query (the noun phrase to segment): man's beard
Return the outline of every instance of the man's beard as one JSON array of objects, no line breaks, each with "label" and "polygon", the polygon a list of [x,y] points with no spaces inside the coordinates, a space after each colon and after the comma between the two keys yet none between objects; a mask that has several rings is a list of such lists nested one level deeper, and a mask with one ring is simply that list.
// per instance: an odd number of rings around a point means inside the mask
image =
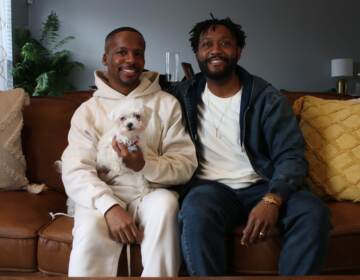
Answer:
[{"label": "man's beard", "polygon": [[215,80],[220,81],[218,80],[223,80],[231,76],[232,73],[236,70],[237,62],[236,58],[225,58],[221,57],[222,60],[226,62],[226,64],[223,70],[214,72],[210,71],[208,67],[208,63],[212,58],[206,59],[202,61],[198,60],[199,67],[201,71],[208,79]]}]

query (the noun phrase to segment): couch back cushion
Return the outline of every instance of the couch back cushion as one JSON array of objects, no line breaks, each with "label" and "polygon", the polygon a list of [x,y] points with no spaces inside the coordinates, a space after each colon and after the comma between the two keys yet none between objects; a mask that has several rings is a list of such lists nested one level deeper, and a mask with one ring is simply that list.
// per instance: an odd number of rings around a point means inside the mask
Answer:
[{"label": "couch back cushion", "polygon": [[24,125],[22,133],[22,141],[23,149],[27,164],[27,177],[31,183],[44,183],[49,187],[63,192],[64,188],[62,183],[61,176],[57,171],[54,165],[55,161],[60,159],[62,153],[67,145],[67,137],[70,126],[71,117],[76,109],[83,100],[79,100],[62,97],[32,97],[30,103],[24,110]]}]

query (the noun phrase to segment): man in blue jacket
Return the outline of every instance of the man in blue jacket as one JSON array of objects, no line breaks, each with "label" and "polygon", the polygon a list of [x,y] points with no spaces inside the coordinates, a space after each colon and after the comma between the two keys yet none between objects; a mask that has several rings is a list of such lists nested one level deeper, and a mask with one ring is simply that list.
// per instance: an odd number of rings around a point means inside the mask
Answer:
[{"label": "man in blue jacket", "polygon": [[306,190],[307,161],[304,157],[304,141],[288,101],[272,85],[260,78],[250,74],[237,64],[245,44],[245,35],[241,26],[234,23],[229,19],[212,19],[197,23],[191,31],[190,41],[201,70],[193,79],[183,82],[172,90],[182,104],[190,133],[198,148],[199,168],[188,192],[183,201],[179,217],[181,229],[181,244],[183,254],[189,274],[194,276],[219,275],[226,275],[228,266],[226,238],[238,224],[246,224],[241,241],[242,245],[249,246],[266,239],[270,231],[277,225],[284,239],[279,262],[279,274],[284,275],[296,275],[319,274],[325,259],[330,226],[328,210],[322,201]]}]

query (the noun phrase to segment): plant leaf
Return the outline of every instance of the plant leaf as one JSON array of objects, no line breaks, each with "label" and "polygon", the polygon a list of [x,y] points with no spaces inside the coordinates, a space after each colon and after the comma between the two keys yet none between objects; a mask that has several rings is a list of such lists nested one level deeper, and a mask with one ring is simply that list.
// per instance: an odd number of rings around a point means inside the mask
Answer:
[{"label": "plant leaf", "polygon": [[50,71],[41,74],[36,78],[36,82],[37,84],[34,91],[33,95],[36,96],[43,96],[47,94],[49,90],[51,83],[53,73],[52,75],[52,72],[54,71]]},{"label": "plant leaf", "polygon": [[60,23],[58,18],[55,12],[51,11],[50,15],[48,16],[46,21],[43,24],[42,34],[41,35],[40,42],[49,45],[55,43],[58,37],[58,32],[60,27]]},{"label": "plant leaf", "polygon": [[66,44],[70,41],[76,38],[73,36],[68,36],[58,42],[52,49],[53,50],[55,50],[61,47]]},{"label": "plant leaf", "polygon": [[44,58],[47,54],[47,50],[41,45],[36,42],[37,41],[31,41],[26,43],[25,43],[21,49],[21,57],[22,57],[24,61],[30,60],[31,61],[39,61]]},{"label": "plant leaf", "polygon": [[16,28],[14,32],[14,42],[16,46],[20,49],[28,42],[32,40],[30,31],[28,29]]},{"label": "plant leaf", "polygon": [[17,56],[12,72],[14,80],[14,86],[23,87],[26,91],[35,96],[50,95],[61,95],[66,90],[75,89],[68,80],[69,75],[76,69],[82,69],[84,65],[79,62],[71,60],[71,53],[67,50],[63,50],[54,52],[54,50],[61,47],[75,38],[72,36],[68,36],[57,42],[60,23],[56,13],[51,12],[43,26],[41,32],[41,36],[40,41],[32,38],[30,32],[26,29],[19,29],[15,38],[16,42],[20,49],[20,55]]}]

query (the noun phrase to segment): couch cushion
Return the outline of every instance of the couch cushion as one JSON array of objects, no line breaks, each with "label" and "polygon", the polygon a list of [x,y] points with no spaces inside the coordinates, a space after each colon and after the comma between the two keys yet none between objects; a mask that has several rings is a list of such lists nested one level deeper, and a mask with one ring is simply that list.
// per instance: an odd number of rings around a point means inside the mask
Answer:
[{"label": "couch cushion", "polygon": [[277,274],[278,262],[280,253],[281,243],[279,235],[277,231],[271,232],[268,239],[264,241],[248,247],[241,245],[242,232],[244,228],[243,226],[238,226],[235,230],[228,243],[228,247],[230,252],[229,258],[230,258],[229,268],[231,275],[252,274]]},{"label": "couch cushion", "polygon": [[[56,218],[39,232],[38,255],[38,266],[39,270],[47,274],[54,275],[66,275],[68,271],[68,265],[72,244],[72,235],[73,219],[65,216],[57,216]],[[140,276],[142,271],[141,256],[140,245],[132,245],[131,250],[131,270],[133,276]],[[118,270],[118,276],[127,276],[127,269],[126,250],[123,250],[119,261]]]},{"label": "couch cushion", "polygon": [[48,274],[57,274],[66,275],[68,270],[68,266],[69,258],[71,250],[72,242],[72,238],[73,218],[68,217],[64,216],[59,216],[48,225],[39,232],[38,255],[38,266],[39,270]]},{"label": "couch cushion", "polygon": [[31,194],[24,191],[13,191],[9,192],[1,192],[0,198],[0,270],[32,271],[37,269],[36,253],[37,243],[37,234],[41,227],[48,223],[51,219],[49,212],[65,211],[66,207],[66,196],[60,193],[52,191],[46,191],[38,195]]},{"label": "couch cushion", "polygon": [[[360,271],[360,218],[360,204],[349,202],[332,202],[328,204],[332,214],[332,222],[333,228],[331,232],[330,246],[326,265],[324,271],[328,273],[335,272],[342,272],[347,273]],[[230,271],[232,275],[247,274],[277,274],[278,263],[281,247],[281,239],[277,231],[271,232],[271,237],[265,241],[250,247],[244,247],[240,243],[243,227],[238,227],[228,242],[230,253]],[[38,247],[38,253],[39,269],[44,272],[51,274],[67,274],[68,261],[71,249],[71,231],[73,224],[72,218],[60,216],[40,231],[40,237]],[[136,245],[131,248],[131,264],[133,276],[139,276],[142,270],[140,246]],[[125,251],[124,249],[119,264],[118,275],[123,276],[127,276]]]},{"label": "couch cushion", "polygon": [[24,126],[22,135],[23,143],[23,148],[27,164],[27,175],[31,183],[43,183],[52,188],[59,190],[64,191],[60,175],[56,170],[54,166],[54,162],[60,159],[61,155],[67,144],[67,137],[70,126],[70,121],[73,114],[76,109],[80,104],[82,100],[78,101],[59,97],[31,97],[31,105],[24,109]]},{"label": "couch cushion", "polygon": [[344,202],[331,202],[327,204],[331,211],[331,221],[333,226],[329,246],[328,256],[325,268],[325,271],[330,273],[332,272],[341,273],[360,272],[360,203]]},{"label": "couch cushion", "polygon": [[309,96],[306,96],[299,99],[294,105],[295,110],[300,116],[300,122],[299,124],[304,136],[306,144],[306,157],[309,163],[309,183],[314,192],[322,196],[329,196],[341,200],[345,200],[360,201],[360,103],[355,101],[329,100],[322,99]]},{"label": "couch cushion", "polygon": [[23,118],[22,113],[23,105],[29,103],[29,96],[21,89],[15,89],[6,92],[0,91],[0,190],[13,190],[22,188],[28,184],[27,178],[25,176],[26,164],[21,145],[21,140],[20,136],[23,125]]},{"label": "couch cushion", "polygon": [[[324,273],[352,273],[360,271],[360,218],[360,203],[344,202],[328,202],[328,206],[331,212],[331,222],[333,227],[329,244],[329,248],[327,260],[324,269]],[[278,260],[281,248],[281,239],[277,232],[273,232],[270,238],[265,241],[249,247],[242,246],[240,243],[243,227],[239,227],[234,231],[233,238],[229,240],[230,258],[230,272],[235,275],[244,274],[278,274]]]}]

